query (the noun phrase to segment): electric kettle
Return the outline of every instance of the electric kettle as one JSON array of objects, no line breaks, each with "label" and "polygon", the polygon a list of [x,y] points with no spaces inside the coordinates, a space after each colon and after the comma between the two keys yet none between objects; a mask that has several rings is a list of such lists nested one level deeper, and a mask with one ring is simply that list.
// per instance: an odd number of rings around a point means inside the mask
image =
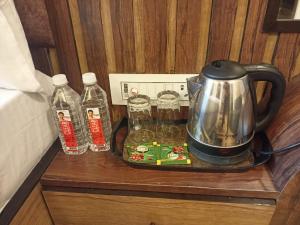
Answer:
[{"label": "electric kettle", "polygon": [[[273,66],[268,64],[250,65],[242,65],[236,62],[223,60],[217,60],[205,66],[199,76],[188,79],[187,82],[190,100],[189,116],[187,126],[188,139],[191,152],[200,158],[211,163],[224,164],[237,163],[248,153],[255,133],[262,130],[267,127],[278,111],[283,99],[285,88],[285,80],[282,74]],[[255,87],[254,81],[267,81],[272,83],[271,95],[268,103],[267,112],[263,115],[258,115]]]}]

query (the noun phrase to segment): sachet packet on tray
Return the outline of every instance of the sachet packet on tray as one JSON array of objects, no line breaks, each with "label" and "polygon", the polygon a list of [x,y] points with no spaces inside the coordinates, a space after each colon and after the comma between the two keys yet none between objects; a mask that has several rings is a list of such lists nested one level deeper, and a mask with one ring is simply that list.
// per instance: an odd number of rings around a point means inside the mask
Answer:
[{"label": "sachet packet on tray", "polygon": [[128,144],[125,146],[128,154],[128,161],[135,163],[140,163],[156,165],[184,165],[191,164],[191,161],[189,155],[188,149],[188,145],[185,143],[181,145],[173,145],[161,144],[154,142],[152,143],[144,143],[139,145],[133,144]]}]

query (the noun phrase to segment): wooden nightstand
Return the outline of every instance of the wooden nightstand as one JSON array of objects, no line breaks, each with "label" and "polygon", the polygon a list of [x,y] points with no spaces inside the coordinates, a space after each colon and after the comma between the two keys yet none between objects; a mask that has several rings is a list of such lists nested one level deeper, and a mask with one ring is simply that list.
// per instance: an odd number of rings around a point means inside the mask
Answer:
[{"label": "wooden nightstand", "polygon": [[280,194],[273,184],[271,176],[267,167],[263,166],[244,173],[209,173],[162,171],[131,168],[109,152],[103,153],[89,152],[81,156],[68,156],[60,151],[42,178],[43,193],[52,216],[56,224],[165,224],[198,224],[204,221],[211,221],[211,224],[237,224],[269,224],[275,209],[276,200]]},{"label": "wooden nightstand", "polygon": [[[147,225],[151,224],[161,225],[204,224],[217,225],[221,224],[256,225],[295,225],[300,223],[300,175],[299,171],[300,151],[295,151],[274,157],[269,164],[241,173],[209,173],[164,171],[131,168],[110,152],[100,153],[89,152],[80,156],[69,156],[60,151],[46,171],[41,180],[45,199],[55,224],[110,224]],[[282,147],[300,140],[300,103],[298,99],[300,95],[300,78],[298,82],[294,82],[289,88],[281,110],[271,126],[268,130],[268,134],[271,138],[274,148]]]}]

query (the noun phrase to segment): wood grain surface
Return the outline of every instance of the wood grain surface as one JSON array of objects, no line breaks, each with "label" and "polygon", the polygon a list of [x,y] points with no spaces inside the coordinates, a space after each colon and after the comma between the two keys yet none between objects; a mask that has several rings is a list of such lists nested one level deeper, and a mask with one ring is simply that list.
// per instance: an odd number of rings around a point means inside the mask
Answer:
[{"label": "wood grain surface", "polygon": [[278,200],[278,203],[276,207],[276,210],[272,218],[270,225],[299,225],[300,217],[300,193],[299,189],[300,185],[300,173],[296,173],[292,178],[281,194]]},{"label": "wood grain surface", "polygon": [[49,56],[51,64],[53,70],[53,74],[57,74],[62,73],[61,70],[59,63],[59,58],[58,60],[57,52],[55,48],[51,48],[47,50],[49,50]]},{"label": "wood grain surface", "polygon": [[[289,84],[286,90],[286,94],[281,107],[277,115],[267,130],[268,136],[269,136],[274,149],[279,149],[300,141],[300,135],[299,131],[300,121],[300,76],[298,76]],[[298,150],[296,151],[292,151],[285,154],[279,154],[274,156],[270,165],[271,172],[272,172],[276,187],[281,191],[286,186],[289,179],[296,173],[300,170],[300,151]]]},{"label": "wood grain surface", "polygon": [[246,225],[268,225],[275,208],[275,205],[231,203],[202,201],[172,199],[130,196],[124,196],[93,194],[88,194],[65,192],[54,192],[44,191],[43,194],[45,197],[52,216],[54,220],[55,224],[59,224],[63,225],[72,224],[76,225],[82,224],[91,225],[98,224],[123,225],[127,224],[136,225],[154,224],[161,225],[196,225],[203,223],[213,225],[227,225],[231,224]]},{"label": "wood grain surface", "polygon": [[143,4],[144,0],[133,0],[133,6],[134,22],[135,48],[136,69],[137,74],[138,73],[144,73],[145,71],[145,54],[144,25],[143,6]]},{"label": "wood grain surface", "polygon": [[211,173],[189,172],[163,171],[132,168],[110,152],[102,153],[94,153],[89,151],[85,154],[77,157],[67,156],[63,152],[59,152],[55,159],[47,170],[42,179],[42,185],[47,186],[89,188],[126,190],[137,191],[193,194],[246,197],[263,198],[275,199],[280,194],[274,186],[268,169],[264,166],[242,173]]},{"label": "wood grain surface", "polygon": [[203,0],[202,3],[203,3],[200,10],[201,15],[200,22],[199,24],[201,28],[201,32],[199,34],[199,39],[197,57],[196,68],[196,72],[198,71],[200,72],[205,64],[206,60],[208,43],[209,35],[210,22],[211,14],[212,0]]},{"label": "wood grain surface", "polygon": [[168,32],[167,25],[167,0],[154,0],[150,1],[146,0],[143,3],[143,17],[144,24],[143,28],[144,36],[145,72],[148,73],[161,73],[165,71],[167,46],[167,30]]},{"label": "wood grain surface", "polygon": [[11,222],[10,225],[21,225],[19,224],[26,225],[53,225],[52,220],[49,213],[41,191],[41,187],[40,184],[37,184],[22,206],[17,213]]},{"label": "wood grain surface", "polygon": [[[278,38],[278,35],[276,34],[269,34],[267,38],[265,48],[262,62],[272,64],[273,60],[273,54],[275,50]],[[266,93],[267,89],[267,85],[272,85],[267,82],[262,81],[258,81],[260,82],[257,82],[256,91],[257,96],[257,100],[259,103],[262,98],[263,98]]]},{"label": "wood grain surface", "polygon": [[300,75],[300,52],[299,52],[297,57],[296,57],[292,71],[289,78],[290,80],[294,78],[296,76]]},{"label": "wood grain surface", "polygon": [[294,68],[299,61],[297,61],[297,58],[300,53],[300,35],[298,34],[291,34],[281,33],[279,37],[278,44],[274,57],[274,65],[278,67],[280,71],[284,74],[284,75],[287,81],[288,80],[292,73],[293,68]]},{"label": "wood grain surface", "polygon": [[49,17],[51,28],[54,35],[56,46],[57,55],[60,63],[61,72],[66,74],[69,82],[73,89],[80,93],[83,88],[81,76],[81,72],[79,63],[72,25],[68,5],[67,0],[46,0],[46,5]]},{"label": "wood grain surface", "polygon": [[[115,50],[116,66],[116,71],[129,72],[134,72],[136,69],[135,48],[134,33],[134,23],[133,4],[132,0],[123,1],[121,0],[111,0],[110,3],[111,18],[113,37],[114,44],[116,51]],[[115,72],[113,71],[109,70],[109,72]]]},{"label": "wood grain surface", "polygon": [[101,21],[102,19],[103,32],[105,45],[107,64],[107,68],[108,72],[116,72],[116,60],[114,42],[112,27],[110,3],[110,0],[101,0],[100,3]]},{"label": "wood grain surface", "polygon": [[[81,71],[88,71],[96,72],[101,86],[110,94],[107,74],[112,71],[120,73],[128,72],[133,73],[199,73],[204,65],[212,60],[219,59],[226,59],[237,60],[243,63],[272,63],[279,67],[288,80],[300,73],[299,35],[291,33],[280,34],[276,33],[262,33],[262,26],[267,5],[267,1],[263,0],[214,1],[210,0],[157,0],[153,1],[141,0],[114,0],[110,1],[104,0],[68,0],[72,24]],[[125,114],[124,106],[112,106],[113,121],[115,121]],[[56,29],[54,36],[60,35],[59,39],[63,42],[58,42],[57,49],[63,49],[62,44],[66,46],[67,38],[62,39],[61,36],[65,34],[65,30]],[[71,84],[75,89],[80,90],[78,72],[70,76]],[[257,93],[259,100],[265,93],[265,83],[259,83]],[[69,64],[73,66],[77,61],[64,62],[70,58],[59,57],[60,65]],[[86,57],[87,68],[83,65]]]},{"label": "wood grain surface", "polygon": [[54,74],[52,66],[50,59],[49,52],[47,48],[30,48],[30,50],[34,65],[37,70],[39,70],[49,76],[51,76]]},{"label": "wood grain surface", "polygon": [[[189,72],[192,73],[199,73],[200,69],[198,72],[196,66],[198,60],[196,56],[199,54],[205,54],[201,57],[206,59],[206,51],[198,52],[198,46],[201,45],[203,49],[207,47],[208,33],[204,30],[208,31],[209,24],[209,20],[203,20],[206,15],[210,15],[209,5],[212,4],[208,1],[186,0],[178,1],[177,23],[176,44],[176,72],[179,73]],[[206,12],[201,11],[202,7],[206,8]],[[200,35],[203,40],[200,40]],[[203,64],[203,62],[200,63]]]},{"label": "wood grain surface", "polygon": [[86,53],[83,37],[83,32],[82,30],[80,18],[78,4],[77,0],[68,0],[68,2],[71,18],[73,30],[74,32],[74,36],[76,44],[77,52],[79,60],[81,72],[83,73],[88,72],[87,58]]},{"label": "wood grain surface", "polygon": [[235,16],[237,9],[237,0],[229,0],[225,1],[221,0],[214,0],[213,2],[212,9],[211,22],[209,36],[208,54],[206,59],[207,63],[215,60],[222,59],[229,59],[229,57],[231,46],[234,29],[235,20]]},{"label": "wood grain surface", "polygon": [[90,71],[95,73],[99,84],[103,89],[107,92],[108,102],[111,103],[110,91],[109,86],[107,69],[108,67],[108,59],[107,61],[105,42],[103,31],[103,26],[101,18],[101,4],[100,0],[78,0],[78,3],[80,14],[86,51],[87,51],[87,59],[89,70]]},{"label": "wood grain surface", "polygon": [[167,3],[167,40],[166,59],[166,65],[165,71],[168,73],[174,73],[175,71],[175,65],[176,39],[176,25],[177,19],[176,21],[177,13],[177,0],[168,0]]},{"label": "wood grain surface", "polygon": [[262,29],[264,18],[265,13],[267,5],[267,1],[263,0],[253,0],[249,1],[249,5],[248,9],[247,20],[245,25],[245,29],[241,52],[240,58],[240,62],[248,64],[252,63],[256,64],[262,62],[267,38],[269,34],[264,32],[263,34]]},{"label": "wood grain surface", "polygon": [[235,18],[234,30],[233,33],[231,46],[229,59],[235,61],[239,61],[240,52],[243,39],[245,25],[249,0],[238,0],[236,13]]},{"label": "wood grain surface", "polygon": [[28,42],[31,47],[54,47],[55,45],[49,22],[49,20],[46,8],[45,1],[43,0],[14,0],[15,5],[23,27]]}]

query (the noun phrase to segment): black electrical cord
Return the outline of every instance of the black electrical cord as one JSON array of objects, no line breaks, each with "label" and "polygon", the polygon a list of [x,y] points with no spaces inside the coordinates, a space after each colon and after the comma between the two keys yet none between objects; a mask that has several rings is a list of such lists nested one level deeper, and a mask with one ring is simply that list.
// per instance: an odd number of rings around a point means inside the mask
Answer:
[{"label": "black electrical cord", "polygon": [[295,148],[300,146],[300,142],[299,142],[292,144],[282,148],[267,152],[263,151],[259,152],[262,154],[268,155],[277,154],[281,154],[294,150],[300,150],[300,147],[299,149],[295,149]]}]

